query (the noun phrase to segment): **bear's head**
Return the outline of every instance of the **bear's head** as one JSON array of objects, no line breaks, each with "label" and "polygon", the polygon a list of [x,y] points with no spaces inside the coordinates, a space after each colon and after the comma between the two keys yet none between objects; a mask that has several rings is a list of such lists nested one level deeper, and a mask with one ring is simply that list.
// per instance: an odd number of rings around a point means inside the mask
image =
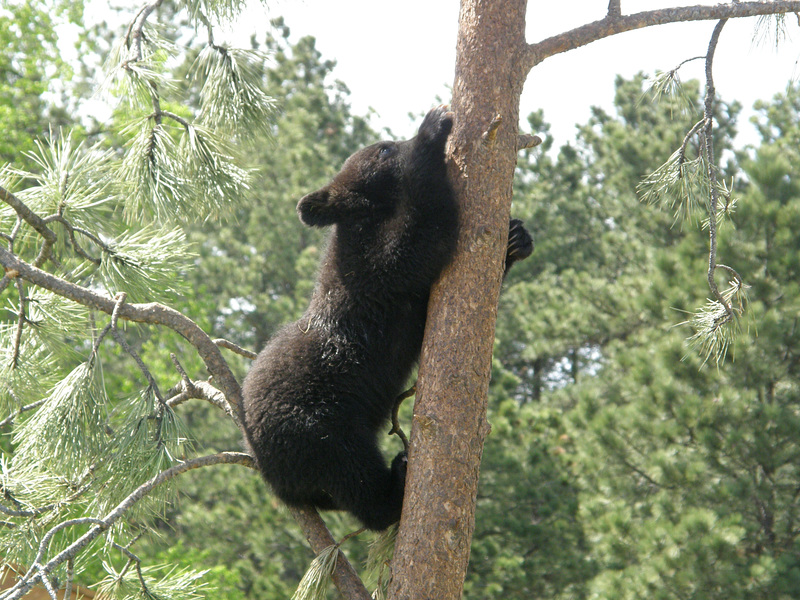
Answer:
[{"label": "bear's head", "polygon": [[446,179],[444,156],[445,143],[453,125],[453,114],[443,105],[430,111],[421,125],[417,136],[407,141],[382,141],[362,149],[348,158],[339,173],[335,175],[329,184],[303,197],[296,206],[301,222],[307,225],[321,227],[345,221],[354,222],[385,219],[391,216],[402,199],[415,191],[429,186],[436,188],[438,183],[430,179],[437,178]]}]

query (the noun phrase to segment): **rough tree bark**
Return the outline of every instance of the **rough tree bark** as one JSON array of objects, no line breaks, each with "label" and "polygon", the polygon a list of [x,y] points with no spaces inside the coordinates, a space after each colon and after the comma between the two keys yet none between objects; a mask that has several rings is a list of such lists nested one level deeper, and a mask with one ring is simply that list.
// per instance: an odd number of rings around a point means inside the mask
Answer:
[{"label": "rough tree bark", "polygon": [[452,105],[457,119],[448,150],[449,172],[459,200],[461,225],[457,256],[432,291],[417,388],[403,513],[392,565],[393,577],[388,596],[394,600],[454,600],[461,597],[474,527],[475,498],[484,439],[490,428],[485,417],[496,315],[518,143],[519,99],[528,70],[548,57],[624,31],[673,22],[716,19],[800,11],[800,1],[742,2],[712,6],[693,6],[622,15],[619,1],[611,0],[605,18],[531,45],[525,42],[526,0],[461,0],[455,81]]},{"label": "rough tree bark", "polygon": [[486,407],[496,313],[508,227],[513,175],[516,162],[520,96],[524,76],[520,52],[525,51],[525,0],[507,0],[503,2],[461,2],[456,75],[452,105],[456,119],[448,150],[450,175],[461,205],[458,254],[432,295],[417,387],[404,509],[393,564],[392,598],[459,599],[467,567],[474,522],[474,506],[483,442],[488,430]]}]

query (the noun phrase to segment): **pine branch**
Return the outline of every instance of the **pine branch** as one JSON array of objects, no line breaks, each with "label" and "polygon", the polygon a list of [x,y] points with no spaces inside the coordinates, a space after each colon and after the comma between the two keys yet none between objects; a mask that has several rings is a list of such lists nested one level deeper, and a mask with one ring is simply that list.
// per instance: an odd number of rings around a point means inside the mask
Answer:
[{"label": "pine branch", "polygon": [[800,12],[800,0],[778,0],[766,2],[755,1],[747,2],[736,2],[711,6],[697,5],[648,11],[627,15],[619,15],[615,12],[613,0],[609,3],[609,13],[605,18],[562,33],[533,44],[528,44],[524,50],[521,66],[524,74],[548,57],[574,49],[616,34],[652,26],[679,22],[723,19]]},{"label": "pine branch", "polygon": [[[253,458],[246,454],[237,452],[222,452],[217,454],[200,457],[186,461],[159,474],[140,486],[105,516],[101,519],[87,518],[74,519],[60,523],[47,532],[40,543],[35,560],[24,576],[13,586],[0,595],[0,600],[18,600],[28,593],[36,583],[45,582],[56,568],[67,561],[74,559],[77,554],[116,523],[132,507],[156,487],[190,470],[220,464],[238,464],[255,469]],[[55,556],[45,563],[43,561],[50,542],[56,533],[69,527],[91,523],[92,528]]]},{"label": "pine branch", "polygon": [[[242,399],[240,386],[221,354],[219,348],[203,330],[187,317],[171,308],[157,303],[131,304],[119,305],[118,317],[129,321],[166,326],[186,338],[197,350],[215,380],[220,386],[227,401],[234,406],[236,416],[241,413]],[[7,272],[77,303],[113,315],[117,302],[88,289],[66,281],[34,267],[23,261],[7,250],[0,248],[0,263]],[[314,509],[289,509],[316,553],[335,542],[323,522]],[[345,597],[368,600],[370,597],[352,566],[341,556],[333,576],[334,584]],[[160,483],[184,471],[204,464],[195,464],[202,459],[194,459],[168,470],[139,488],[117,508],[123,512]],[[79,550],[101,533],[97,526],[48,563],[51,569],[77,554]],[[29,590],[37,579],[31,583],[19,584],[5,594],[0,594],[0,600],[17,600]],[[249,455],[237,454],[237,460],[222,459],[217,462],[237,462],[255,469],[255,464]],[[91,534],[91,539],[83,540]]]},{"label": "pine branch", "polygon": [[[126,303],[119,308],[119,318],[136,322],[165,326],[180,334],[195,347],[227,399],[239,412],[241,408],[241,388],[217,346],[205,332],[193,321],[178,311],[159,303],[131,304]],[[11,272],[35,285],[45,288],[58,295],[82,305],[112,315],[116,305],[115,301],[91,290],[66,281],[30,265],[4,249],[0,247],[0,264],[5,268],[7,273]]]}]

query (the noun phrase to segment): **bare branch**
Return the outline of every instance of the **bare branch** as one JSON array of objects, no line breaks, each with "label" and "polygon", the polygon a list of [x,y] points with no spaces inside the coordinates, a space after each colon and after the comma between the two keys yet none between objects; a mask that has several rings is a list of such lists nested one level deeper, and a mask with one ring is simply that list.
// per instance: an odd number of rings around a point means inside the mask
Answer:
[{"label": "bare branch", "polygon": [[240,425],[237,415],[232,410],[223,393],[208,382],[200,381],[191,381],[191,388],[184,387],[186,384],[182,381],[179,385],[179,392],[168,399],[166,403],[171,409],[191,399],[200,399],[208,402],[221,409],[232,418],[237,425]]},{"label": "bare branch", "polygon": [[130,550],[128,546],[122,546],[114,542],[110,542],[112,546],[123,553],[130,560],[123,571],[123,573],[127,571],[127,566],[133,563],[136,569],[138,578],[143,592],[147,598],[156,598],[156,596],[151,592],[146,584],[141,568],[141,559]]},{"label": "bare branch", "polygon": [[115,296],[115,306],[112,312],[111,323],[111,331],[112,335],[117,342],[134,360],[147,381],[150,387],[161,405],[165,405],[165,401],[153,376],[136,351],[132,349],[120,332],[117,325],[119,316],[120,309],[125,305],[127,294],[122,292]]},{"label": "bare branch", "polygon": [[24,284],[19,278],[16,282],[19,298],[19,304],[17,324],[15,331],[13,348],[12,353],[11,365],[12,369],[16,369],[18,365],[20,348],[23,328],[27,319],[25,310],[27,299],[25,295]]},{"label": "bare branch", "polygon": [[524,149],[534,148],[542,143],[542,138],[536,135],[520,134],[517,141],[517,150],[518,152]]},{"label": "bare branch", "polygon": [[416,393],[416,383],[396,398],[391,417],[392,428],[388,433],[388,435],[396,434],[402,441],[405,451],[408,452],[409,448],[409,441],[405,433],[400,426],[398,414],[401,405],[406,399],[415,395]]},{"label": "bare branch", "polygon": [[230,341],[221,338],[217,338],[212,341],[219,347],[228,349],[235,353],[250,359],[252,360],[257,357],[257,353],[243,348]]},{"label": "bare branch", "polygon": [[678,22],[735,18],[796,12],[800,12],[800,0],[790,0],[737,2],[707,6],[700,5],[654,10],[624,16],[612,14],[613,1],[609,5],[609,14],[604,18],[527,46],[522,61],[523,74],[548,57],[574,49],[616,34],[652,26]]},{"label": "bare branch", "polygon": [[16,410],[14,414],[10,415],[0,422],[0,428],[1,428],[10,424],[13,423],[14,419],[21,414],[30,410],[37,408],[46,402],[47,398],[44,398],[30,404],[23,406]]},{"label": "bare branch", "polygon": [[89,239],[103,250],[108,253],[112,252],[111,248],[96,236],[90,232],[78,227],[74,226],[61,215],[60,214],[50,216],[44,219],[45,223],[57,222],[64,226],[67,231],[71,243],[76,253],[85,259],[99,266],[102,262],[101,259],[94,257],[85,252],[78,243],[75,237],[75,233],[78,233]]}]

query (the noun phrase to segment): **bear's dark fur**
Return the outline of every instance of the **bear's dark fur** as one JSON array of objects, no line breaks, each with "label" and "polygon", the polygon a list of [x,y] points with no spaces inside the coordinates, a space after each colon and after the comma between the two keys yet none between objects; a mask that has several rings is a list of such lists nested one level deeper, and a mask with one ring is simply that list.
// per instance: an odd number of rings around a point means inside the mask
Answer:
[{"label": "bear's dark fur", "polygon": [[[247,437],[262,474],[278,497],[289,505],[311,504],[319,508],[350,511],[369,529],[382,530],[400,519],[407,460],[402,451],[388,468],[377,444],[377,433],[390,416],[396,398],[407,384],[421,348],[430,288],[454,252],[457,233],[457,207],[446,175],[445,144],[452,126],[452,113],[439,106],[426,116],[416,137],[408,141],[376,143],[352,155],[329,184],[301,199],[297,208],[301,221],[310,226],[334,226],[309,306],[301,319],[282,328],[259,354],[244,382],[244,408]],[[520,222],[512,219],[506,267],[531,253],[532,241]]]}]

